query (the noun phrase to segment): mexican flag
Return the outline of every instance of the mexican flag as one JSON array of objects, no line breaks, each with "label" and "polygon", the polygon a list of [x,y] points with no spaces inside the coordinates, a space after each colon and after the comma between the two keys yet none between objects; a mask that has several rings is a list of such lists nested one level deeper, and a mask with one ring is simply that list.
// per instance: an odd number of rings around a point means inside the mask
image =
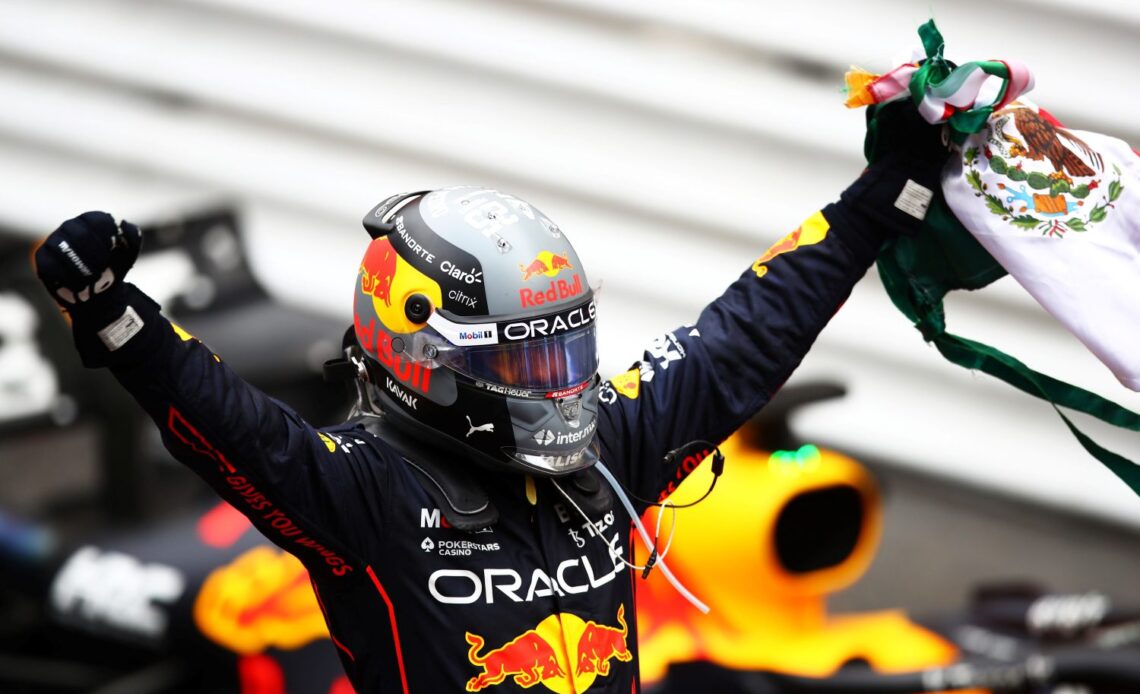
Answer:
[{"label": "mexican flag", "polygon": [[1140,158],[1126,143],[1106,135],[1066,129],[1046,111],[1023,99],[993,113],[980,131],[967,137],[944,171],[943,192],[954,215],[977,241],[1050,313],[1087,346],[1127,388],[1140,392]]},{"label": "mexican flag", "polygon": [[[982,370],[1054,405],[1081,411],[1122,427],[1140,432],[1140,416],[1092,393],[1036,372],[1015,358],[989,346],[947,332],[942,299],[951,290],[980,288],[1008,273],[1106,365],[1125,387],[1140,392],[1140,155],[1121,140],[1103,134],[1069,129],[1023,96],[1033,85],[1032,73],[1021,63],[993,60],[954,65],[943,58],[944,40],[932,21],[919,28],[927,57],[877,76],[857,69],[847,74],[848,107],[870,106],[866,154],[872,162],[880,155],[874,138],[876,115],[884,108],[916,108],[928,123],[944,123],[951,150],[937,194],[918,237],[893,240],[878,258],[879,271],[893,301],[946,358],[967,368]],[[1088,439],[1060,409],[1056,410],[1084,447],[1140,493],[1140,467]]]}]

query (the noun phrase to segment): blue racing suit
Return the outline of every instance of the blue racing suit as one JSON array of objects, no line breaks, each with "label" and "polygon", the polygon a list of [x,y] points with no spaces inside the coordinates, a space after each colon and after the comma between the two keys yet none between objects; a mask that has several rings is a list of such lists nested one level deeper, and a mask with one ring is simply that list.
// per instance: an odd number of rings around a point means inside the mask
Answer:
[{"label": "blue racing suit", "polygon": [[[356,421],[317,430],[288,408],[247,384],[203,343],[167,321],[142,291],[125,283],[115,301],[118,316],[126,303],[136,310],[142,327],[110,362],[94,353],[103,348],[88,334],[107,323],[91,317],[75,319],[76,342],[88,363],[106,363],[154,420],[172,454],[195,471],[274,543],[298,557],[308,570],[335,645],[358,692],[520,691],[541,683],[554,692],[638,692],[634,573],[625,569],[620,558],[632,558],[631,520],[618,505],[585,521],[545,479],[471,468],[500,513],[497,524],[472,532],[452,528],[399,453]],[[665,461],[665,453],[693,440],[722,441],[767,402],[788,377],[874,259],[885,237],[882,225],[841,202],[824,208],[753,263],[693,324],[656,338],[634,368],[603,385],[597,432],[601,460],[636,496],[654,500],[671,491],[693,467],[696,457]]]}]

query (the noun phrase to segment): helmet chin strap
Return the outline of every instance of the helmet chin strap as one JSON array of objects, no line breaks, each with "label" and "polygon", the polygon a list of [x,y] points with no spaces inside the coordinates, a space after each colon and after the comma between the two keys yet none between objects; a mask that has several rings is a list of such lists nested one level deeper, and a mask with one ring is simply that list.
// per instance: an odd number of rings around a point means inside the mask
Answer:
[{"label": "helmet chin strap", "polygon": [[[643,578],[647,576],[652,566],[658,566],[665,577],[678,593],[705,615],[709,612],[710,608],[685,587],[674,575],[664,561],[664,551],[659,556],[656,543],[650,537],[631,502],[621,486],[600,459],[594,466],[614,491],[629,515],[645,546],[651,553],[649,562],[643,567],[635,566],[621,557],[622,562],[631,568],[644,570]],[[593,523],[560,484],[558,478],[551,478],[553,485],[582,517],[589,523]]]}]

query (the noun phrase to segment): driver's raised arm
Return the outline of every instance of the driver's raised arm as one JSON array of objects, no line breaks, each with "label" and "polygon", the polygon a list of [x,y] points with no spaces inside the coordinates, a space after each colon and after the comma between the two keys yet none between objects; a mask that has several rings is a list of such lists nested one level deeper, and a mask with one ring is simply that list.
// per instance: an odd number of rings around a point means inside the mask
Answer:
[{"label": "driver's raised arm", "polygon": [[769,401],[800,363],[818,335],[874,261],[883,243],[893,235],[916,233],[934,193],[947,152],[940,140],[940,129],[923,123],[912,109],[899,108],[879,121],[889,130],[879,136],[892,138],[891,154],[864,172],[835,202],[814,213],[758,257],[726,291],[703,310],[695,323],[665,334],[653,341],[637,364],[602,387],[599,429],[603,460],[614,466],[639,496],[653,499],[671,492],[687,473],[684,456],[666,457],[667,452],[694,441],[698,452],[722,441]]},{"label": "driver's raised arm", "polygon": [[158,305],[134,285],[122,281],[137,256],[142,239],[136,225],[117,222],[105,212],[89,212],[63,223],[35,252],[36,268],[41,279],[72,320],[75,343],[86,367],[108,367],[156,423],[168,449],[253,522],[272,541],[301,558],[310,569],[342,576],[360,568],[352,553],[362,533],[377,532],[382,522],[376,505],[364,496],[363,489],[386,489],[386,467],[353,452],[355,439],[369,434],[347,427],[319,432],[290,409],[242,380],[207,346],[162,316]]}]

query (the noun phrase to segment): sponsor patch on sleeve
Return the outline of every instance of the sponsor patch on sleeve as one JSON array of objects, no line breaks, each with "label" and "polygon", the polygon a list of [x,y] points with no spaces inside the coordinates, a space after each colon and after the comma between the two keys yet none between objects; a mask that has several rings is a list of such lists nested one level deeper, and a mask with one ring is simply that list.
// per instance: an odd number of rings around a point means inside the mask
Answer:
[{"label": "sponsor patch on sleeve", "polygon": [[98,336],[109,351],[114,352],[122,347],[144,327],[144,323],[139,315],[132,306],[128,306],[122,316],[98,332]]}]

